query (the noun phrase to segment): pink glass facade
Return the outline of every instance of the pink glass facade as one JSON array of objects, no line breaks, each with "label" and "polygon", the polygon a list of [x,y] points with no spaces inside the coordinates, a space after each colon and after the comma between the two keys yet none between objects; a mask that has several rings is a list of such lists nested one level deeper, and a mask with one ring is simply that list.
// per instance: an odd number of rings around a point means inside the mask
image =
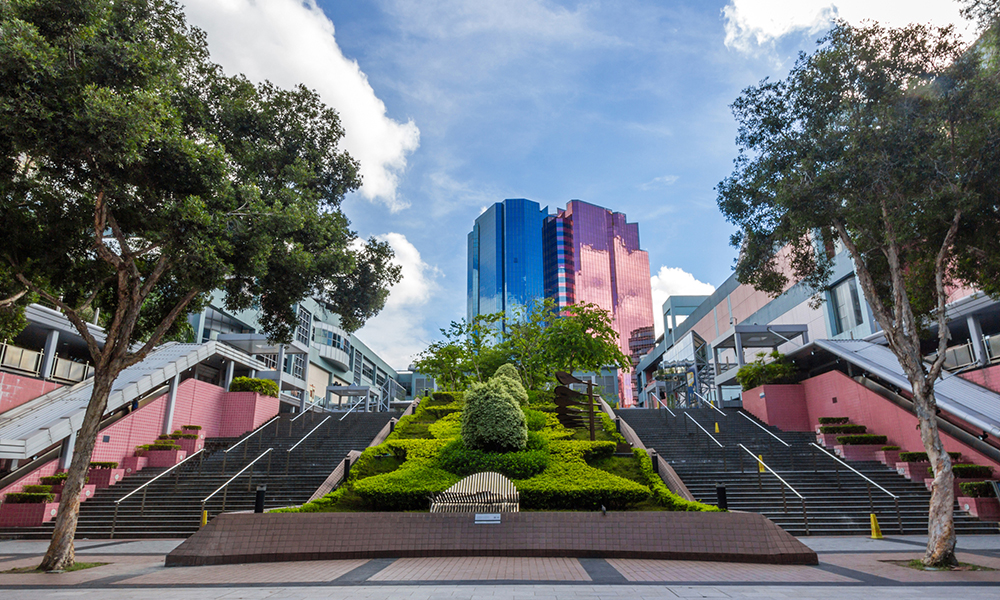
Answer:
[{"label": "pink glass facade", "polygon": [[[635,337],[637,330],[653,327],[653,317],[648,254],[639,248],[638,224],[627,222],[626,215],[578,200],[571,200],[565,209],[546,221],[545,241],[547,246],[545,277],[546,296],[555,298],[561,307],[576,303],[593,303],[611,312],[622,352],[631,357],[629,341]],[[632,406],[636,395],[632,385],[625,383],[632,378],[622,378],[619,383],[619,396],[623,406]]]}]

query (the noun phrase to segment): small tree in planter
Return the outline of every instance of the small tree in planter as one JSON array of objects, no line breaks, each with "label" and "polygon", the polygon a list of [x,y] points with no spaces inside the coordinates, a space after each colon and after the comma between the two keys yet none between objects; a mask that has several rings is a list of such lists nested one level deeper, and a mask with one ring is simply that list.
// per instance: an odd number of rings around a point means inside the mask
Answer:
[{"label": "small tree in planter", "polygon": [[229,389],[230,392],[253,392],[268,396],[277,398],[279,392],[277,383],[271,380],[245,377],[237,377],[232,380]]},{"label": "small tree in planter", "polygon": [[[761,352],[757,353],[756,358],[753,362],[746,364],[737,371],[736,379],[744,391],[765,385],[795,383],[796,368],[785,355],[775,350],[768,354]],[[770,362],[765,361],[770,356]]]}]

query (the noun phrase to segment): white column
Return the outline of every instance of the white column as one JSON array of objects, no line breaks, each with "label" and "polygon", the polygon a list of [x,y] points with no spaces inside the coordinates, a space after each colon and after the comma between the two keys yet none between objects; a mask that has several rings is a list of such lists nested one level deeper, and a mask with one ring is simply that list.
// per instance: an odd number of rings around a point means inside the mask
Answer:
[{"label": "white column", "polygon": [[985,366],[989,364],[989,357],[984,342],[982,330],[980,322],[977,316],[970,314],[967,318],[967,322],[973,350],[975,361],[979,366]]},{"label": "white column", "polygon": [[180,372],[170,380],[167,398],[167,402],[161,434],[168,434],[172,432],[172,423],[176,401],[177,390],[180,382]]},{"label": "white column", "polygon": [[55,361],[57,348],[59,337],[59,330],[50,330],[47,336],[43,353],[43,357],[40,375],[41,379],[50,379]]},{"label": "white column", "polygon": [[61,442],[61,454],[59,464],[59,469],[69,469],[73,455],[77,433],[74,429],[71,434]]},{"label": "white column", "polygon": [[735,346],[737,357],[737,362],[739,367],[745,366],[745,359],[741,336],[740,332],[735,332]]},{"label": "white column", "polygon": [[228,360],[226,366],[224,383],[224,387],[228,392],[233,379],[235,363],[231,360]]},{"label": "white column", "polygon": [[280,405],[281,387],[282,387],[283,371],[285,355],[285,344],[279,345],[279,350],[277,358],[277,379],[276,381],[278,388],[279,405]]}]

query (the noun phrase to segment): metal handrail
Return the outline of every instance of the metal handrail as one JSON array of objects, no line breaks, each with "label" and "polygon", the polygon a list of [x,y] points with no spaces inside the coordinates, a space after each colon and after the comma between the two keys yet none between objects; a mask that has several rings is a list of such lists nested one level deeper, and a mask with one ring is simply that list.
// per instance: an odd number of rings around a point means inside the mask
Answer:
[{"label": "metal handrail", "polygon": [[[904,532],[901,517],[901,513],[899,505],[899,497],[878,484],[823,448],[815,443],[809,443],[812,446],[862,478],[867,482],[867,490],[871,514],[874,514],[874,506],[870,487],[874,486],[888,495],[894,500],[895,507],[897,514],[898,529],[901,535]],[[839,486],[839,470],[838,472],[838,488]]]},{"label": "metal handrail", "polygon": [[739,414],[758,427],[776,439],[780,442],[786,447],[790,447],[790,444],[789,444],[761,425],[748,416],[744,413],[740,412]]},{"label": "metal handrail", "polygon": [[203,448],[188,456],[178,463],[159,474],[148,481],[122,497],[114,501],[115,505],[115,510],[109,539],[113,539],[115,531],[119,507],[120,503],[127,499],[139,491],[143,490],[142,504],[140,510],[140,516],[144,515],[144,508],[145,504],[147,487],[162,477],[173,471],[194,457],[202,453],[206,450]]},{"label": "metal handrail", "polygon": [[725,448],[714,436],[705,429],[689,414],[685,412],[684,415],[688,418],[700,429],[714,442],[721,448]]},{"label": "metal handrail", "polygon": [[[340,417],[339,421],[342,421],[352,412],[359,406],[362,404],[359,396],[359,399],[344,415]],[[370,397],[366,396],[363,402],[367,405],[370,400]]]},{"label": "metal handrail", "polygon": [[258,428],[252,433],[225,450],[224,449],[224,454],[228,454],[228,453],[242,444],[259,433],[260,433],[272,422],[280,417],[280,415],[277,415]]},{"label": "metal handrail", "polygon": [[672,415],[670,416],[676,417],[676,414],[672,412],[672,411],[659,397],[655,398],[658,403]]},{"label": "metal handrail", "polygon": [[719,408],[709,401],[703,396],[696,391],[692,390],[696,397],[698,397],[702,402],[706,404],[717,412],[723,415],[723,416],[727,416],[727,414]]},{"label": "metal handrail", "polygon": [[294,450],[310,436],[321,427],[332,417],[332,415],[328,415],[308,433],[305,435],[291,447],[286,450],[286,468],[285,470],[286,476],[288,472],[291,452]]},{"label": "metal handrail", "polygon": [[[762,457],[756,455],[741,443],[738,446],[753,457],[758,464],[758,479],[759,489],[762,489],[762,472],[765,470],[769,472],[779,480],[785,487],[781,488],[783,507],[784,513],[788,512],[785,488],[786,487],[800,499],[805,529],[805,534],[810,535],[809,531],[808,518],[806,508],[806,498],[796,490],[776,472],[763,461]],[[742,459],[741,462],[741,473],[742,471]]]},{"label": "metal handrail", "polygon": [[[236,443],[223,451],[223,455],[222,474],[225,475],[228,458],[230,452],[258,434],[263,432],[270,424],[280,418],[280,415],[276,415],[258,428],[249,435],[240,440]],[[249,445],[244,446],[243,459],[246,459],[247,451]],[[262,436],[259,440],[257,451],[260,451],[263,441]],[[275,427],[275,433],[277,436],[278,425],[276,422]]]},{"label": "metal handrail", "polygon": [[[255,463],[262,459],[266,454],[268,457],[273,450],[273,447],[266,450],[256,458],[234,475],[222,485],[201,501],[202,514],[205,514],[205,504],[220,491],[224,491],[222,511],[224,511],[226,503],[228,490],[228,485],[241,475],[248,469],[251,469]],[[248,484],[248,489],[252,481],[252,471],[251,478]],[[268,472],[270,472],[270,458],[269,463]]]}]

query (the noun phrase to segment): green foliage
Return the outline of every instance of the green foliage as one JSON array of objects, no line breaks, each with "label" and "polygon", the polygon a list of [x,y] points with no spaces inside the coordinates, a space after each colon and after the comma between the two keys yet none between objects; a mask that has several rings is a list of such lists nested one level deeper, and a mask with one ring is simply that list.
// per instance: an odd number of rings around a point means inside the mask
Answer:
[{"label": "green foliage", "polygon": [[397,456],[387,445],[383,444],[378,446],[366,448],[350,468],[349,481],[359,480],[371,476],[394,471],[405,461],[405,456]]},{"label": "green foliage", "polygon": [[[952,469],[955,477],[965,479],[981,478],[988,479],[992,476],[992,467],[983,465],[969,464],[953,464]],[[933,467],[928,467],[929,472],[933,475]]]},{"label": "green foliage", "polygon": [[461,435],[467,447],[492,452],[505,452],[523,450],[526,445],[528,432],[524,414],[517,400],[509,392],[509,380],[500,376],[483,384],[476,384],[465,394],[465,409],[462,413],[462,422]]},{"label": "green foliage", "polygon": [[[901,462],[929,462],[928,454],[925,452],[900,452],[899,458]],[[960,458],[961,454],[960,452],[950,452],[948,453],[952,460],[956,460]]]},{"label": "green foliage", "polygon": [[648,485],[648,481],[641,468],[639,462],[635,456],[629,456],[627,457],[615,455],[588,462],[590,466],[610,473],[617,476],[634,481],[643,485]]},{"label": "green foliage", "polygon": [[863,425],[851,424],[847,425],[836,425],[820,426],[820,433],[825,434],[862,434],[867,431],[867,427]]},{"label": "green foliage", "polygon": [[989,481],[982,481],[978,482],[963,482],[958,485],[965,496],[973,498],[987,498],[996,497],[993,487]]},{"label": "green foliage", "polygon": [[[786,356],[775,350],[768,354],[761,352],[757,353],[756,358],[753,362],[746,364],[737,371],[736,379],[744,391],[764,385],[772,384],[793,383],[795,378],[796,368]],[[765,362],[767,357],[771,358],[771,362]]]},{"label": "green foliage", "polygon": [[198,425],[184,425],[180,428],[183,430],[193,430],[197,431],[202,429],[202,426]]},{"label": "green foliage", "polygon": [[421,401],[421,405],[433,406],[437,405],[458,404],[462,404],[464,401],[464,392],[458,391],[450,391],[446,392],[434,392],[430,399]]},{"label": "green foliage", "polygon": [[90,468],[95,469],[114,469],[118,468],[119,463],[115,462],[93,462],[93,461],[89,463]]},{"label": "green foliage", "polygon": [[641,470],[645,475],[655,501],[660,505],[675,511],[689,511],[722,512],[718,507],[698,502],[689,501],[672,492],[655,472],[650,458],[646,452],[636,447],[633,452],[639,462]]},{"label": "green foliage", "polygon": [[523,411],[525,416],[527,427],[530,432],[535,431],[533,432],[541,431],[549,421],[549,415],[540,411],[525,408]]},{"label": "green foliage", "polygon": [[612,318],[609,312],[598,306],[587,302],[568,306],[562,310],[560,318],[554,320],[547,330],[546,361],[551,369],[571,373],[577,370],[598,372],[604,366],[616,366],[624,373],[630,372],[632,367],[630,358],[623,353],[619,346],[618,333],[614,330]]},{"label": "green foliage", "polygon": [[817,422],[821,425],[828,425],[849,424],[849,417],[819,417]]},{"label": "green foliage", "polygon": [[52,485],[24,485],[22,491],[22,492],[32,494],[47,494],[52,492]]},{"label": "green foliage", "polygon": [[64,483],[68,476],[68,472],[64,472],[60,473],[57,473],[53,475],[40,477],[40,483],[48,485],[60,485]]},{"label": "green foliage", "polygon": [[459,481],[460,477],[432,465],[431,461],[412,459],[407,461],[396,471],[366,478],[355,482],[353,489],[360,496],[376,511],[389,511],[427,510],[429,506],[429,496],[442,492]]},{"label": "green foliage", "polygon": [[5,494],[4,502],[11,504],[25,504],[46,503],[54,501],[54,495],[50,493],[32,493],[23,492],[19,493],[9,493]]},{"label": "green foliage", "polygon": [[441,468],[458,475],[465,476],[481,472],[498,472],[512,479],[526,479],[543,472],[549,464],[549,453],[544,449],[527,450],[515,452],[487,452],[480,450],[467,448],[461,439],[455,439],[445,446],[438,459],[438,463]]},{"label": "green foliage", "polygon": [[517,401],[519,406],[525,406],[528,402],[528,396],[517,373],[516,368],[508,363],[501,366],[490,380],[495,380],[504,386],[507,392]]},{"label": "green foliage", "polygon": [[550,440],[549,449],[556,463],[567,462],[574,462],[587,463],[613,456],[616,450],[616,443],[607,441],[571,440]]},{"label": "green foliage", "polygon": [[837,436],[836,441],[842,445],[870,445],[885,444],[887,441],[887,436],[883,435],[869,434],[858,434],[856,435],[851,435]]},{"label": "green foliage", "polygon": [[462,418],[460,412],[453,412],[441,418],[428,426],[428,431],[434,438],[441,439],[453,439],[461,435],[461,422]]},{"label": "green foliage", "polygon": [[541,390],[527,389],[528,399],[529,397],[528,404],[535,408],[539,405],[551,405],[554,398],[554,391],[550,390]]},{"label": "green foliage", "polygon": [[888,446],[884,446],[879,450],[886,451],[896,451],[900,450],[900,446],[894,445],[886,445]]},{"label": "green foliage", "polygon": [[169,435],[168,438],[173,440],[180,439],[198,439],[200,434],[188,433],[176,433],[176,432]]},{"label": "green foliage", "polygon": [[168,451],[181,450],[181,447],[172,441],[168,440],[158,440],[152,444],[136,445],[136,455],[141,456],[148,451]]},{"label": "green foliage", "polygon": [[273,380],[244,377],[237,377],[232,380],[229,391],[234,392],[253,392],[272,397],[278,397],[279,392],[277,383]]},{"label": "green foliage", "polygon": [[623,509],[648,499],[650,492],[647,487],[576,461],[564,463],[553,461],[548,469],[541,474],[530,479],[513,481],[519,493],[521,504],[523,508],[542,510],[600,510],[602,505],[609,509]]},{"label": "green foliage", "polygon": [[389,439],[379,447],[385,447],[400,459],[409,460],[433,459],[437,457],[443,448],[448,442],[448,440],[431,439],[409,439],[393,440]]}]

